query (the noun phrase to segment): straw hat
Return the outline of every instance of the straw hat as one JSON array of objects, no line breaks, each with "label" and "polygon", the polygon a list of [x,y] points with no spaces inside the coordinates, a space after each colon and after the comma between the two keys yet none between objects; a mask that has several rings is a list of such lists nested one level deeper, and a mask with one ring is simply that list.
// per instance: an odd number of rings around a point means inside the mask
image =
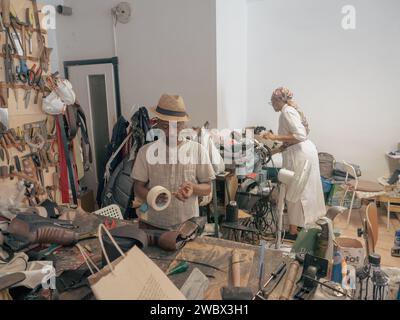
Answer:
[{"label": "straw hat", "polygon": [[165,121],[177,121],[177,122],[181,121],[183,122],[190,121],[190,118],[186,112],[186,108],[182,97],[178,95],[173,95],[163,94],[160,99],[158,105],[155,107],[151,107],[150,109],[155,115],[158,118]]}]

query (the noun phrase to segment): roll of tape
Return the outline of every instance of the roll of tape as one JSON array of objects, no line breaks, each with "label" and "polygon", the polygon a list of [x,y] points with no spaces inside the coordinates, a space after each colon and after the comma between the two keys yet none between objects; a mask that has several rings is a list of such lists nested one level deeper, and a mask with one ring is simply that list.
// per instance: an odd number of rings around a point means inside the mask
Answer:
[{"label": "roll of tape", "polygon": [[[168,208],[171,202],[171,192],[165,188],[160,186],[156,186],[150,190],[147,196],[147,202],[150,207],[156,211],[162,211]],[[167,201],[162,203],[157,203],[157,201],[158,197],[164,193],[167,197]]]}]

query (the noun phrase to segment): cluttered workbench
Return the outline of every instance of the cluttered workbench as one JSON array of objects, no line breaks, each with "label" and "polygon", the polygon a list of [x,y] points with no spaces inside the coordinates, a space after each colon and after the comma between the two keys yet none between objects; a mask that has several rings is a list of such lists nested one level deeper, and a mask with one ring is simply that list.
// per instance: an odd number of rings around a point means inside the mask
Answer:
[{"label": "cluttered workbench", "polygon": [[[204,293],[203,300],[221,300],[221,287],[232,287],[232,267],[231,263],[233,249],[240,254],[240,287],[248,287],[254,294],[258,291],[260,282],[259,276],[260,254],[260,247],[226,240],[208,237],[199,237],[188,243],[181,249],[172,252],[164,250],[154,246],[148,246],[142,250],[165,274],[169,274],[171,270],[182,262],[186,262],[187,266],[184,272],[168,275],[169,278],[179,290],[188,278],[196,268],[208,278],[208,286]],[[61,247],[49,254],[46,259],[53,261],[57,277],[57,289],[64,288],[51,295],[42,290],[40,294],[48,299],[72,300],[90,299],[94,298],[89,285],[76,286],[76,282],[71,288],[64,284],[59,286],[61,279],[72,272],[80,272],[86,276],[91,274],[83,271],[87,269],[85,261],[77,247]],[[95,231],[97,227],[101,222],[110,229],[128,224],[134,224],[138,222],[132,221],[117,220],[80,212],[69,217],[80,230],[80,234]],[[291,259],[279,251],[266,249],[264,257],[264,277],[261,281],[263,285],[268,279],[269,275],[283,262],[290,263]],[[97,237],[78,242],[90,255],[91,259],[101,266],[102,252]],[[269,299],[278,299],[282,288],[283,281],[280,281],[270,295]]]},{"label": "cluttered workbench", "polygon": [[[262,239],[259,245],[253,245],[204,236],[201,230],[178,246],[179,237],[168,238],[173,245],[166,248],[163,236],[173,231],[163,231],[157,240],[151,230],[143,228],[140,221],[118,219],[85,212],[81,209],[64,209],[61,213],[58,219],[43,224],[40,217],[27,213],[17,215],[11,222],[4,242],[10,249],[22,241],[18,234],[29,240],[28,246],[21,250],[15,250],[10,262],[0,265],[0,291],[9,289],[8,297],[17,300],[127,300],[259,300],[310,300],[320,299],[325,300],[362,299],[367,284],[381,290],[381,296],[373,299],[383,299],[389,289],[388,282],[371,282],[368,269],[360,269],[360,283],[351,282],[349,289],[332,280],[335,270],[329,271],[329,261],[315,255],[298,253],[294,254],[268,248]],[[32,230],[26,234],[25,219],[34,219],[36,227],[39,223],[42,227],[38,233]],[[58,243],[49,246],[43,243]],[[372,254],[371,259],[379,259]],[[64,227],[56,229],[55,225]],[[74,237],[67,236],[72,232]],[[181,231],[180,236],[186,235]]]}]

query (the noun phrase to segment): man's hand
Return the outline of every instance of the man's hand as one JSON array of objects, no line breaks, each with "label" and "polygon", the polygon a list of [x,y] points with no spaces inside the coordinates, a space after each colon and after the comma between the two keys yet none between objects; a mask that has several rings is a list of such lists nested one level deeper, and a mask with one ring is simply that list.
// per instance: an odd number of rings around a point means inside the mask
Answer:
[{"label": "man's hand", "polygon": [[177,192],[173,193],[174,196],[179,200],[183,202],[184,202],[190,198],[193,195],[194,191],[194,187],[193,183],[189,182],[184,182],[179,188]]}]

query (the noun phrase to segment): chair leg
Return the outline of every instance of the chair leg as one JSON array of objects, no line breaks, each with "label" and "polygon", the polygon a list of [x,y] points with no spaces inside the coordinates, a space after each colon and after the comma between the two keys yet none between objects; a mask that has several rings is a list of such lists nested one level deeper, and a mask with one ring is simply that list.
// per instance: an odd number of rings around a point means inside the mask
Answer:
[{"label": "chair leg", "polygon": [[346,187],[346,190],[342,199],[340,203],[340,206],[343,207],[344,206],[344,202],[346,197],[349,190],[349,187]]},{"label": "chair leg", "polygon": [[348,225],[349,225],[352,211],[355,198],[356,194],[355,190],[353,193],[351,202],[348,215],[347,224]]},{"label": "chair leg", "polygon": [[391,204],[389,201],[387,204],[387,230],[389,230],[390,226],[390,216],[391,208]]}]

